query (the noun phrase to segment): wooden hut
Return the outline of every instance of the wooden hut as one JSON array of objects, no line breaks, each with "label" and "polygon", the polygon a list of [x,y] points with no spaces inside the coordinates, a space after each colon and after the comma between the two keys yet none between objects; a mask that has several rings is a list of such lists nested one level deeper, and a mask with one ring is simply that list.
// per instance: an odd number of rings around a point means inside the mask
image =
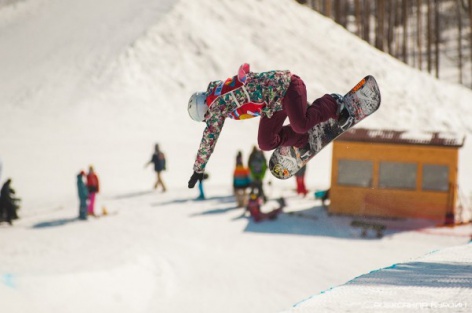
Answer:
[{"label": "wooden hut", "polygon": [[464,145],[465,136],[448,133],[381,130],[372,130],[355,128],[347,132],[334,141],[332,159],[332,174],[329,213],[353,215],[404,218],[408,217],[441,220],[451,223],[454,217],[457,200],[458,149]]}]

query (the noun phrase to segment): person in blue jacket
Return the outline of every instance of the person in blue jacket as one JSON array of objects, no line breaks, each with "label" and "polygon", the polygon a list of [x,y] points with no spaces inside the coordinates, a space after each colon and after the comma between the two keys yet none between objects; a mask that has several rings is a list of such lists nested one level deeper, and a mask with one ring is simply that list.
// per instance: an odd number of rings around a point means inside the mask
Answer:
[{"label": "person in blue jacket", "polygon": [[82,171],[77,175],[77,185],[79,201],[79,219],[84,220],[88,219],[87,218],[87,210],[88,190],[84,181],[85,173],[86,172]]}]

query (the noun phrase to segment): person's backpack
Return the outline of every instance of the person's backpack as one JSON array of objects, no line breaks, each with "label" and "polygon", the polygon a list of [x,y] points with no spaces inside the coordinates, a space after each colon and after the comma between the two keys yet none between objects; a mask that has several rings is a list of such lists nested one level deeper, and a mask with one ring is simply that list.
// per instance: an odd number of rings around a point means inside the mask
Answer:
[{"label": "person's backpack", "polygon": [[249,167],[253,175],[258,176],[264,175],[266,170],[267,170],[267,166],[265,158],[262,153],[258,153],[254,154],[249,163]]},{"label": "person's backpack", "polygon": [[158,156],[159,168],[163,169],[161,170],[166,170],[166,159],[164,153],[160,152],[159,152]]}]

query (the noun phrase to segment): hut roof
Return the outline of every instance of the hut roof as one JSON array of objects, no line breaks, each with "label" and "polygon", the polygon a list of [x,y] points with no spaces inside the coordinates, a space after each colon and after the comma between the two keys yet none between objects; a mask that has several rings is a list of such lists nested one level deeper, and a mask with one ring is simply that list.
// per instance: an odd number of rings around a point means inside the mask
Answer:
[{"label": "hut roof", "polygon": [[462,147],[465,141],[465,135],[451,132],[438,132],[416,131],[381,130],[375,129],[354,128],[345,132],[345,133],[338,137],[337,141],[364,142],[398,144],[423,145],[433,146]]}]

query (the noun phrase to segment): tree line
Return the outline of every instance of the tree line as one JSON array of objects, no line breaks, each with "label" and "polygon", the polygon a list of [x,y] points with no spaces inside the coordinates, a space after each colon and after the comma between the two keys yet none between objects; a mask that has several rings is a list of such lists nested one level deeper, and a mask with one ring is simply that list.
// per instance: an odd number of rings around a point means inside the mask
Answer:
[{"label": "tree line", "polygon": [[379,49],[421,70],[427,71],[439,78],[447,73],[441,74],[441,62],[450,68],[455,68],[455,78],[449,77],[457,82],[472,87],[472,0],[297,0],[298,2],[309,6],[320,13],[334,20],[339,24]]}]

